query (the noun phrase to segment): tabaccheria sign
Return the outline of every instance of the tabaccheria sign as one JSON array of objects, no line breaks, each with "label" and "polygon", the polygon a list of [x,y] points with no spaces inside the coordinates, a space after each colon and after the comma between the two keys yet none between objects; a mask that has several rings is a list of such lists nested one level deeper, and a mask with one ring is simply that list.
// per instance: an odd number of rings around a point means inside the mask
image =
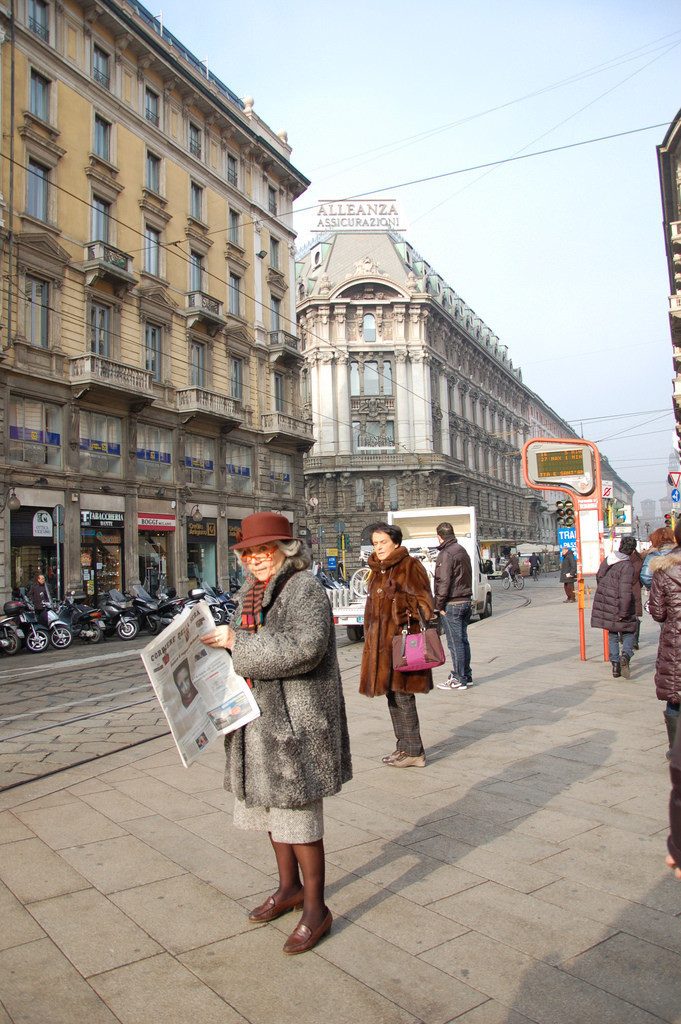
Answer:
[{"label": "tabaccheria sign", "polygon": [[406,230],[398,201],[391,199],[373,199],[369,198],[360,200],[320,201],[316,215],[315,231],[364,231],[389,230],[402,232]]}]

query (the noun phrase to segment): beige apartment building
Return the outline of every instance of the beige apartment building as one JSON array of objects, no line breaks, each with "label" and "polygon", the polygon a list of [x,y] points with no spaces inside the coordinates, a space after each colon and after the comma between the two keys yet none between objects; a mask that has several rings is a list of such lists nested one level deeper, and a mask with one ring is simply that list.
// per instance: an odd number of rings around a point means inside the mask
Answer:
[{"label": "beige apartment building", "polygon": [[131,0],[16,0],[13,10],[0,3],[2,154],[0,210],[2,245],[0,435],[2,592],[30,582],[40,568],[64,589],[84,590],[89,596],[135,583],[175,585],[181,593],[198,579],[228,584],[229,547],[243,516],[261,508],[276,508],[295,521],[303,508],[302,455],[313,443],[312,426],[300,403],[301,349],[296,335],[292,203],[309,181],[293,166],[285,131],[277,134],[260,120],[249,97],[242,101],[203,65],[146,8]]},{"label": "beige apartment building", "polygon": [[[307,528],[315,553],[323,563],[328,552],[347,544],[349,568],[357,564],[360,544],[369,542],[369,526],[398,508],[460,505],[476,507],[480,543],[486,556],[494,558],[512,547],[552,551],[557,542],[555,504],[564,494],[531,490],[524,484],[521,463],[522,444],[532,437],[578,437],[571,426],[526,385],[499,338],[399,232],[349,229],[317,235],[298,256],[296,288],[299,329],[305,357],[303,394],[313,420],[315,443],[305,460]],[[342,211],[346,224],[363,204],[325,204],[324,213]],[[624,495],[632,490],[614,473]],[[385,205],[366,203],[364,209]]]}]

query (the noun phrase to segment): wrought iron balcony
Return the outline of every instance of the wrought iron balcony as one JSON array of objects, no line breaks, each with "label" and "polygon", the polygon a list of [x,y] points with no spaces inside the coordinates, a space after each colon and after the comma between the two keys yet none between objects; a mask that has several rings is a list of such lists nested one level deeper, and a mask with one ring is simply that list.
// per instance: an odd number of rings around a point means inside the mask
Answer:
[{"label": "wrought iron balcony", "polygon": [[87,284],[90,285],[98,278],[111,280],[117,295],[134,287],[137,281],[133,273],[133,257],[100,240],[88,242],[85,247],[83,268],[86,272]]},{"label": "wrought iron balcony", "polygon": [[224,395],[210,391],[200,387],[191,387],[178,390],[177,395],[177,402],[178,410],[184,422],[201,416],[238,426],[243,422],[244,416],[239,402]]},{"label": "wrought iron balcony", "polygon": [[203,322],[211,335],[215,335],[218,331],[226,325],[226,320],[223,314],[223,305],[221,301],[201,291],[192,291],[187,294],[184,314],[187,318],[188,326],[192,326],[198,322]]},{"label": "wrought iron balcony", "polygon": [[270,356],[270,362],[292,365],[303,361],[300,340],[296,337],[283,330],[270,331],[268,335],[268,340]]},{"label": "wrought iron balcony", "polygon": [[78,397],[86,392],[128,394],[133,404],[139,404],[141,399],[144,406],[154,401],[153,378],[152,372],[142,368],[128,365],[106,357],[92,353],[70,358],[70,382]]},{"label": "wrought iron balcony", "polygon": [[294,443],[298,451],[308,451],[314,443],[313,426],[311,421],[299,419],[280,412],[261,414],[261,429],[266,435],[265,442],[269,444],[273,441]]}]

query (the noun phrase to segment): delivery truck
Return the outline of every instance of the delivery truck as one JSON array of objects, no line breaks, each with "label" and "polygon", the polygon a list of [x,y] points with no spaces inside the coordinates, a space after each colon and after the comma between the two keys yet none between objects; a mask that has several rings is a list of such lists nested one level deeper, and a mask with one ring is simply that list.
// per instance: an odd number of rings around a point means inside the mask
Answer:
[{"label": "delivery truck", "polygon": [[[451,523],[457,539],[466,550],[471,560],[472,570],[472,613],[482,619],[492,615],[492,599],[491,586],[483,569],[483,564],[477,538],[476,515],[474,506],[449,506],[443,507],[395,510],[387,513],[387,522],[400,527],[403,535],[402,543],[413,556],[421,560],[430,577],[432,585],[439,542],[436,533],[436,526],[443,522]],[[328,591],[336,624],[346,626],[349,639],[356,642],[363,638],[364,609],[365,599],[352,587],[341,591]]]}]

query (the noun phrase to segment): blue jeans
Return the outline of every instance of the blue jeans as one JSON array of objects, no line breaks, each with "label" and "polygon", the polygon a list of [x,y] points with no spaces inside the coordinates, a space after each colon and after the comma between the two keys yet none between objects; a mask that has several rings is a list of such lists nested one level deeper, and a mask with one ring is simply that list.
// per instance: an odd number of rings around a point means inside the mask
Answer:
[{"label": "blue jeans", "polygon": [[620,663],[620,652],[619,637],[622,636],[622,654],[631,659],[636,637],[636,632],[618,634],[617,632],[608,632],[609,646],[609,658],[612,663]]},{"label": "blue jeans", "polygon": [[467,630],[471,617],[471,602],[454,604],[448,602],[443,619],[448,645],[452,661],[454,674],[459,682],[469,681],[471,677],[471,654]]}]

